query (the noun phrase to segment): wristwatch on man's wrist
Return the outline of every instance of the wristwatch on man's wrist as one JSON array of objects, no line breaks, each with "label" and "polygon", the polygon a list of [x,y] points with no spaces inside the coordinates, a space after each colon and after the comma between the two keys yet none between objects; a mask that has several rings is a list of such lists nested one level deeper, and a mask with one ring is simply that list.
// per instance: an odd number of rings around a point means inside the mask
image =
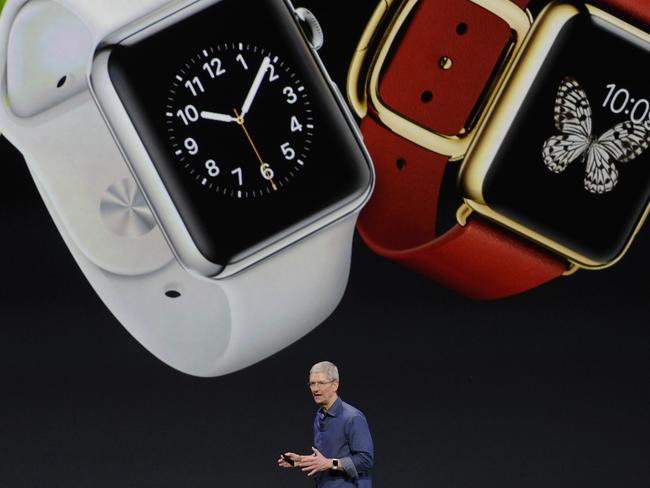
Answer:
[{"label": "wristwatch on man's wrist", "polygon": [[22,152],[36,184],[58,228],[89,282],[126,329],[157,357],[181,371],[200,376],[215,376],[243,368],[287,346],[324,320],[339,302],[347,281],[352,235],[357,214],[370,193],[374,175],[350,114],[314,50],[322,41],[319,26],[309,12],[283,0],[142,0],[8,0],[0,19],[0,40],[2,64],[0,130]]},{"label": "wristwatch on man's wrist", "polygon": [[[362,117],[362,131],[378,172],[375,193],[360,217],[358,228],[366,243],[377,253],[395,260],[471,297],[488,299],[516,294],[578,269],[599,269],[616,263],[627,250],[650,210],[650,96],[647,92],[650,76],[642,68],[650,58],[650,4],[628,0],[595,0],[591,3],[508,0],[385,0],[380,3],[362,37],[349,72],[348,97],[358,116]],[[443,225],[448,201],[458,202],[457,223],[449,229]],[[454,188],[461,160],[459,192]]]},{"label": "wristwatch on man's wrist", "polygon": [[339,466],[339,460],[334,458],[332,460],[332,470],[338,470]]}]

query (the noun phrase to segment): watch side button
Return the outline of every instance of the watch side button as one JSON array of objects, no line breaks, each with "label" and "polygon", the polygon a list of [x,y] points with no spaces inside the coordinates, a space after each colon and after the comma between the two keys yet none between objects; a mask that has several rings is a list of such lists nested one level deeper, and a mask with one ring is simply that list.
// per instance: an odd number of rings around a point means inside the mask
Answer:
[{"label": "watch side button", "polygon": [[318,50],[323,46],[324,40],[324,34],[319,22],[313,13],[307,9],[302,7],[294,9],[300,25],[307,38],[314,49]]},{"label": "watch side button", "polygon": [[100,213],[104,224],[112,233],[121,237],[134,239],[146,235],[156,227],[156,223],[151,211],[142,194],[134,181],[126,178],[111,185],[104,194],[100,203]]}]

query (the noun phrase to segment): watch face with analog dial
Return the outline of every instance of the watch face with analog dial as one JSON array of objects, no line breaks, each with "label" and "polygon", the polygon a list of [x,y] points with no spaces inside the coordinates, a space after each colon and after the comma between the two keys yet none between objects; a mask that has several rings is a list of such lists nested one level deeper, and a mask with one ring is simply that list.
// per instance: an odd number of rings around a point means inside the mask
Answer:
[{"label": "watch face with analog dial", "polygon": [[650,44],[617,24],[585,12],[574,17],[564,25],[547,55],[495,156],[484,179],[482,190],[485,201],[491,209],[597,265],[612,263],[624,252],[647,209],[650,198],[650,74],[643,68],[650,60]]},{"label": "watch face with analog dial", "polygon": [[189,232],[204,257],[217,264],[226,264],[244,257],[262,243],[271,241],[357,198],[367,190],[370,180],[368,163],[350,125],[307,44],[287,4],[281,0],[222,0],[213,3],[198,13],[141,40],[123,42],[113,48],[109,60],[109,73],[112,82]]},{"label": "watch face with analog dial", "polygon": [[166,116],[169,127],[168,135],[169,145],[180,164],[201,187],[227,197],[240,199],[263,198],[284,189],[285,185],[291,185],[304,166],[309,163],[312,141],[317,130],[311,99],[303,81],[290,65],[269,49],[243,41],[207,46],[188,59],[170,83]]}]

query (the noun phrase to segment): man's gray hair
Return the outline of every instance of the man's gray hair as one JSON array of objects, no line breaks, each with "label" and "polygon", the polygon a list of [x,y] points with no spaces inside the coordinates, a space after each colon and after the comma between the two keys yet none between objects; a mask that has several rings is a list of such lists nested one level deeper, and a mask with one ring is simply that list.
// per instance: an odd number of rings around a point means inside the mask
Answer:
[{"label": "man's gray hair", "polygon": [[331,362],[327,361],[324,361],[317,363],[312,367],[309,375],[317,373],[325,373],[329,381],[339,381],[339,374],[337,366]]}]

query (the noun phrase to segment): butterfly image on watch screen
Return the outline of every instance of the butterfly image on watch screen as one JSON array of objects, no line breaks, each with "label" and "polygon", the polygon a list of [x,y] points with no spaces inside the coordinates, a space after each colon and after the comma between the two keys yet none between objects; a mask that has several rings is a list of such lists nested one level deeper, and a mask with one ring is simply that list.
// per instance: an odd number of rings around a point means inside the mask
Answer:
[{"label": "butterfly image on watch screen", "polygon": [[614,189],[619,179],[619,172],[615,164],[629,162],[643,153],[650,144],[650,124],[636,123],[630,120],[618,124],[597,138],[592,135],[592,111],[586,93],[577,81],[571,77],[565,77],[560,84],[555,103],[554,118],[555,126],[561,134],[550,137],[543,145],[543,156],[545,165],[553,172],[561,173],[573,162],[579,159],[586,163],[584,183],[585,189],[594,194],[604,194]]}]

